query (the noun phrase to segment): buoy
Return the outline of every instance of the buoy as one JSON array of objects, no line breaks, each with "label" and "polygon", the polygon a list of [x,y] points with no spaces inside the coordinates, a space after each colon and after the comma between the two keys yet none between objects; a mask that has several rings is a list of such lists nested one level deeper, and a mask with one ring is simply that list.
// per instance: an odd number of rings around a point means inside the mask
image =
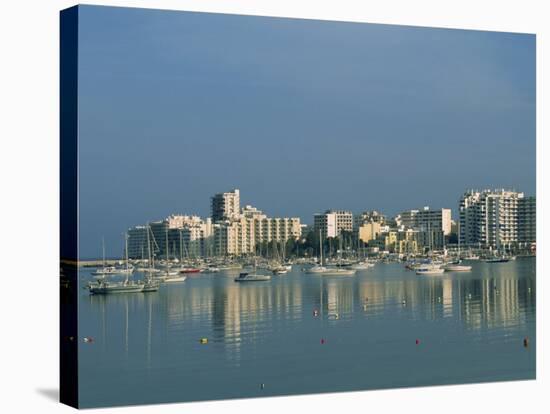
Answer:
[{"label": "buoy", "polygon": [[417,346],[418,345],[420,344],[420,340],[418,339],[417,338],[415,342]]},{"label": "buoy", "polygon": [[406,300],[402,300],[402,305],[406,305]]},{"label": "buoy", "polygon": [[529,343],[529,341],[528,337],[526,337],[523,339],[523,343],[524,347],[528,347]]},{"label": "buoy", "polygon": [[84,341],[85,343],[89,343],[93,342],[93,338],[91,337],[84,337]]},{"label": "buoy", "polygon": [[207,344],[208,342],[208,338],[201,338],[200,341],[201,344]]},{"label": "buoy", "polygon": [[324,344],[325,343],[325,339],[322,338],[320,341],[321,344]]},{"label": "buoy", "polygon": [[365,302],[368,302],[368,297],[366,297],[365,300]]},{"label": "buoy", "polygon": [[262,384],[261,382],[260,387],[262,390],[265,388],[265,384],[263,383]]},{"label": "buoy", "polygon": [[314,317],[315,316],[318,316],[319,314],[319,312],[316,308],[313,312]]},{"label": "buoy", "polygon": [[363,305],[363,310],[366,311],[367,309],[367,305],[365,305],[367,304]]}]

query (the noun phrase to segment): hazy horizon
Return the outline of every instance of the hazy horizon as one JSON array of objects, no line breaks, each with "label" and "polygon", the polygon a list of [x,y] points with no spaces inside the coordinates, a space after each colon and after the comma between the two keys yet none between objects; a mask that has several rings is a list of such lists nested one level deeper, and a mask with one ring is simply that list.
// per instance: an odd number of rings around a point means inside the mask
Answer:
[{"label": "hazy horizon", "polygon": [[455,219],[460,194],[471,188],[510,188],[535,196],[535,35],[415,27],[91,6],[79,6],[79,216],[81,257],[99,257],[103,235],[109,256],[121,256],[125,229],[177,213],[210,216],[210,196],[239,187],[242,206],[249,203],[271,216],[297,216],[310,225],[314,213],[329,209],[376,210],[391,216],[408,209],[451,208]]}]

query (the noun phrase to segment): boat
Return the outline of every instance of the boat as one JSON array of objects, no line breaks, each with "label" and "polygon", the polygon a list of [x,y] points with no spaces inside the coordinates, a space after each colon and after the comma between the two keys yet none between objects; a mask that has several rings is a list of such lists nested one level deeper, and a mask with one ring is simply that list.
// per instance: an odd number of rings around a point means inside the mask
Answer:
[{"label": "boat", "polygon": [[315,265],[315,266],[309,268],[305,270],[305,273],[311,274],[324,273],[327,271],[327,268],[323,266],[319,265]]},{"label": "boat", "polygon": [[238,277],[233,280],[236,282],[244,282],[263,281],[267,281],[271,279],[271,276],[256,273],[256,259],[254,262],[254,269],[253,273],[245,272],[241,272]]},{"label": "boat", "polygon": [[159,290],[160,283],[158,281],[151,279],[146,279],[144,282],[142,292],[154,292]]},{"label": "boat", "polygon": [[325,271],[321,272],[322,275],[327,276],[350,276],[355,275],[357,271],[356,269],[341,267],[335,267],[333,268],[325,268]]},{"label": "boat", "polygon": [[494,257],[492,258],[488,258],[484,260],[484,262],[489,263],[505,263],[509,261],[511,259],[504,257]]},{"label": "boat", "polygon": [[164,283],[177,283],[182,282],[186,280],[187,276],[183,275],[184,276],[180,276],[168,277],[164,279]]},{"label": "boat", "polygon": [[233,280],[236,282],[241,282],[262,281],[267,281],[271,279],[271,276],[267,275],[257,274],[255,273],[241,272],[238,277]]},{"label": "boat", "polygon": [[91,273],[91,274],[95,276],[116,275],[121,273],[119,269],[114,266],[104,266],[104,267],[96,269],[96,270]]},{"label": "boat", "polygon": [[200,273],[201,271],[201,269],[200,268],[188,267],[184,267],[179,270],[179,273],[185,274],[192,273]]},{"label": "boat", "polygon": [[279,275],[288,273],[288,270],[286,266],[280,265],[279,266],[275,266],[271,267],[271,270],[273,274]]},{"label": "boat", "polygon": [[208,266],[208,267],[201,269],[201,273],[216,273],[220,272],[220,269],[217,267],[212,266]]},{"label": "boat", "polygon": [[445,269],[440,267],[435,267],[429,266],[431,267],[425,267],[416,269],[416,274],[419,275],[439,275],[444,273]]},{"label": "boat", "polygon": [[144,283],[135,282],[126,280],[122,282],[112,282],[105,280],[101,280],[94,284],[89,284],[89,292],[92,294],[102,294],[123,293],[142,292],[144,287]]},{"label": "boat", "polygon": [[354,264],[350,266],[351,269],[358,270],[366,270],[374,266],[374,264],[369,262],[365,262],[367,261],[363,262],[359,262]]},{"label": "boat", "polygon": [[471,271],[472,267],[472,266],[467,265],[455,264],[449,264],[444,266],[444,270],[450,272],[464,272]]}]

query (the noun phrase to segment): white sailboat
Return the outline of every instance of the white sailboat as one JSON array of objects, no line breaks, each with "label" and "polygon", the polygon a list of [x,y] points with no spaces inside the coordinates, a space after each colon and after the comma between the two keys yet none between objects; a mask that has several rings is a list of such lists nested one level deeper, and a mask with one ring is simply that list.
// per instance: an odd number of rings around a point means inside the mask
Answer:
[{"label": "white sailboat", "polygon": [[241,272],[238,277],[233,280],[236,282],[243,282],[264,281],[269,281],[271,278],[271,276],[256,273],[256,260],[255,258],[254,263],[253,273],[245,272]]},{"label": "white sailboat", "polygon": [[327,268],[323,266],[323,257],[322,238],[322,234],[320,229],[319,232],[319,238],[320,256],[320,260],[318,264],[306,270],[305,273],[312,274],[321,274],[325,272],[326,272]]}]

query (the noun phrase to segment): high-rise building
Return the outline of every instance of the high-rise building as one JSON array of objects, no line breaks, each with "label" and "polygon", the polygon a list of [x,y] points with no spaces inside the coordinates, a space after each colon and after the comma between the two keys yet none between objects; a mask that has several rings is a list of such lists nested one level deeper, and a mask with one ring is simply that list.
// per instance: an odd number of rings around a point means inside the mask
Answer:
[{"label": "high-rise building", "polygon": [[399,225],[405,229],[409,228],[421,231],[442,231],[445,236],[449,235],[451,232],[451,210],[446,208],[432,210],[428,207],[424,207],[423,209],[417,210],[410,210],[400,213],[397,219]]},{"label": "high-rise building", "polygon": [[[489,248],[504,248],[516,244],[519,240],[519,221],[518,208],[520,201],[524,198],[524,194],[519,192],[501,189],[502,190],[467,191],[461,198],[459,204],[460,222],[459,236],[461,244]],[[528,203],[523,206],[527,207]]]},{"label": "high-rise building", "polygon": [[518,242],[522,244],[527,245],[536,242],[536,198],[532,196],[519,199],[518,204]]},{"label": "high-rise building", "polygon": [[322,238],[336,237],[344,231],[349,232],[353,231],[354,220],[353,215],[350,211],[338,210],[328,210],[323,213],[314,215],[314,230],[317,235],[320,231]]},{"label": "high-rise building", "polygon": [[234,189],[233,191],[229,192],[215,194],[211,199],[211,211],[212,221],[215,223],[221,221],[238,219],[240,212],[240,193],[238,189]]}]

